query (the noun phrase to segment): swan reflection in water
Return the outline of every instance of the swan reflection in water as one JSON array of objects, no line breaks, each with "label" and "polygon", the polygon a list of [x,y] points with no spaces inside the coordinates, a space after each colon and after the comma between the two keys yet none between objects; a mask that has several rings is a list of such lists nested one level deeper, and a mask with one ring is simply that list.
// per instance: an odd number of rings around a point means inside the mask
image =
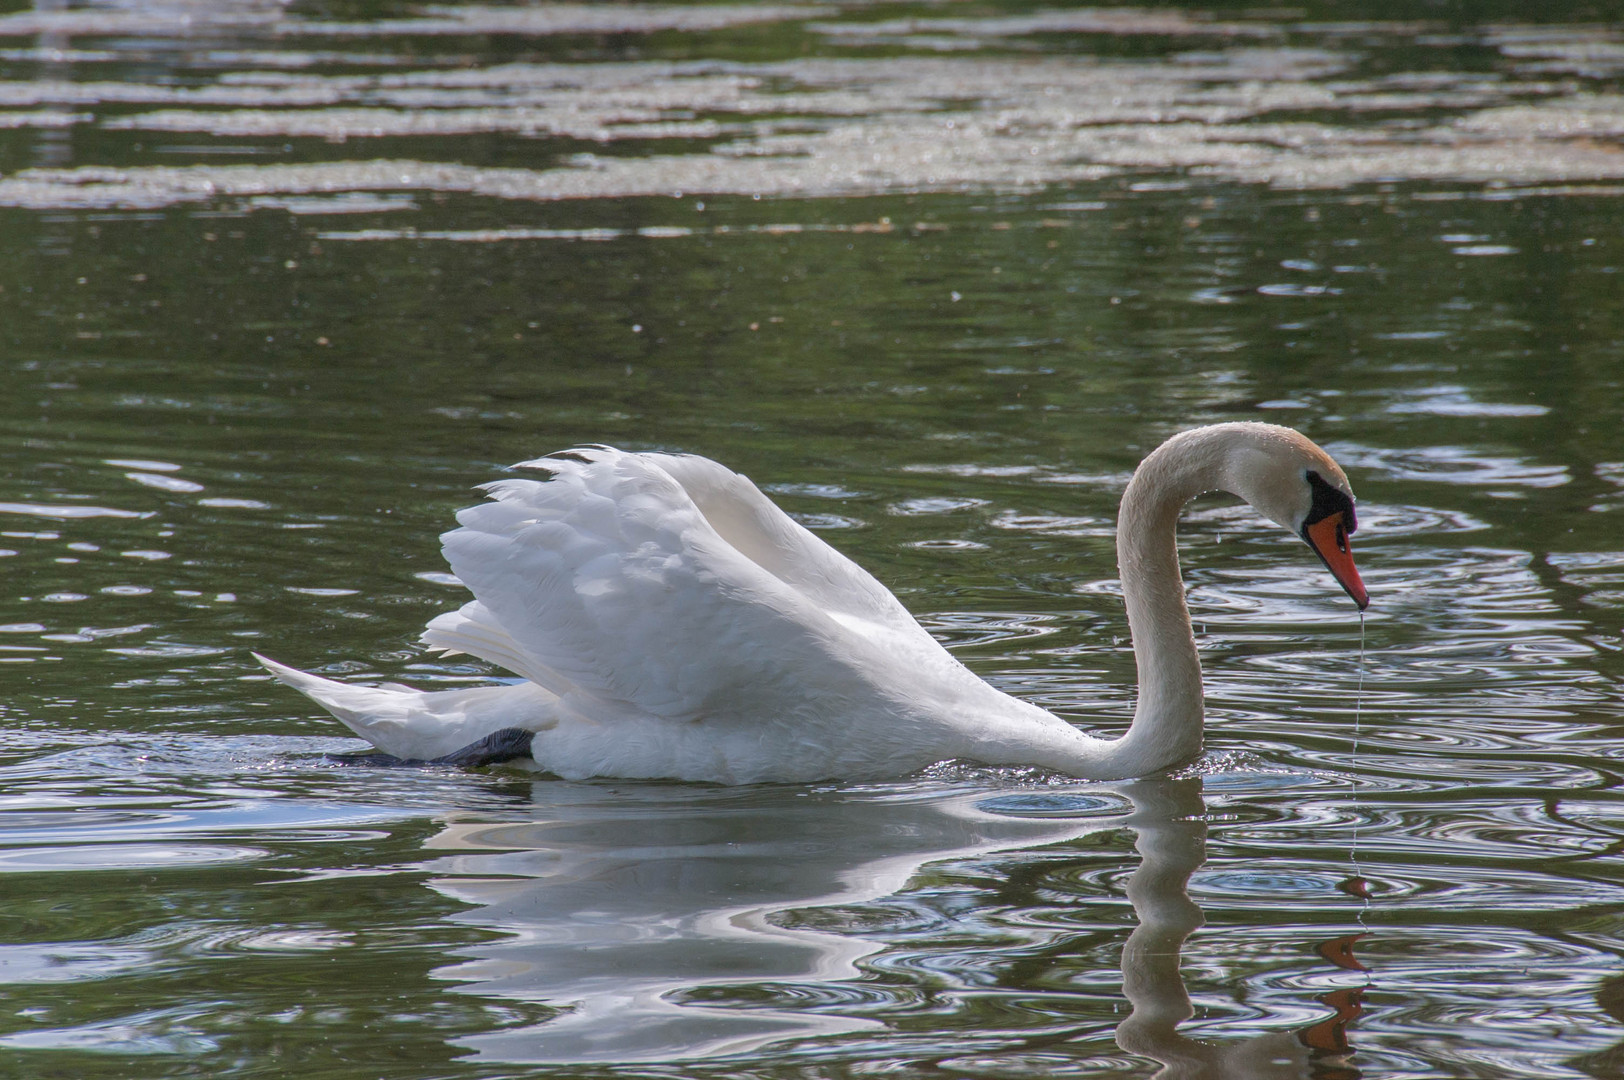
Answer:
[{"label": "swan reflection in water", "polygon": [[[1121,950],[1122,988],[1133,1011],[1116,1029],[1121,1050],[1158,1062],[1165,1078],[1355,1077],[1346,1060],[1345,1023],[1358,1014],[1359,987],[1319,998],[1332,1012],[1308,1028],[1221,1042],[1193,1040],[1177,1030],[1193,1011],[1179,968],[1182,943],[1204,921],[1186,886],[1206,855],[1200,780],[1158,780],[1024,789],[862,787],[721,789],[686,785],[538,783],[531,821],[450,821],[429,842],[431,887],[474,907],[454,918],[503,935],[464,951],[465,961],[436,972],[464,992],[543,1005],[558,1011],[540,1024],[485,1033],[463,1043],[477,1058],[512,1063],[672,1061],[750,1053],[773,1043],[878,1029],[881,1022],[860,1015],[890,989],[859,981],[858,961],[883,957],[885,948],[852,923],[851,912],[906,891],[933,860],[963,867],[984,856],[1044,848],[1126,828],[1133,831],[1141,861],[1126,883],[1137,924]],[[974,1031],[978,1043],[1021,1045],[1040,1032]],[[1357,970],[1348,938],[1321,946],[1326,960]],[[1046,1026],[1038,1040],[1052,1053],[1070,1037]],[[1098,1023],[1074,1036],[1099,1035]]]},{"label": "swan reflection in water", "polygon": [[[1116,1031],[1117,1044],[1125,1051],[1158,1061],[1164,1067],[1154,1075],[1165,1080],[1279,1080],[1311,1076],[1325,1080],[1352,1080],[1360,1074],[1348,1062],[1347,1024],[1361,1014],[1362,985],[1335,989],[1317,1000],[1334,1011],[1332,1015],[1295,1032],[1280,1031],[1221,1043],[1197,1040],[1179,1034],[1177,1028],[1194,1010],[1179,970],[1183,942],[1204,923],[1203,911],[1187,894],[1188,879],[1205,861],[1206,824],[1199,781],[1141,781],[1121,787],[1134,804],[1126,823],[1134,832],[1141,863],[1128,880],[1127,893],[1138,922],[1122,949],[1123,990],[1133,1010]],[[1362,972],[1367,969],[1352,955],[1359,934],[1319,941],[1316,952],[1333,966]],[[1351,878],[1343,887],[1359,896],[1363,883]]]}]

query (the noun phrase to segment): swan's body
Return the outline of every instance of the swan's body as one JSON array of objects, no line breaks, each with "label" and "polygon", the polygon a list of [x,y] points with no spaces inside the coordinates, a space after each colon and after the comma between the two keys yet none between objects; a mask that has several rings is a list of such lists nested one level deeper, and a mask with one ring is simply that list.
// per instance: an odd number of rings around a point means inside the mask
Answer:
[{"label": "swan's body", "polygon": [[278,678],[309,695],[380,750],[401,759],[479,761],[525,752],[543,769],[563,777],[669,778],[732,783],[892,777],[944,759],[1034,765],[1096,780],[1144,775],[1191,759],[1203,744],[1201,674],[1179,575],[1174,526],[1183,503],[1206,490],[1229,490],[1309,540],[1362,608],[1367,602],[1344,541],[1354,527],[1351,491],[1339,467],[1313,443],[1290,429],[1258,424],[1223,424],[1176,435],[1144,461],[1124,495],[1118,533],[1119,564],[1142,687],[1133,723],[1121,739],[1092,738],[1047,711],[999,692],[957,662],[875,578],[789,518],[747,479],[701,457],[588,448],[520,464],[551,478],[502,480],[483,486],[491,500],[458,513],[460,527],[442,536],[446,558],[476,599],[429,622],[422,639],[431,646],[478,656],[525,678],[520,684],[437,692],[336,683],[260,658]]}]

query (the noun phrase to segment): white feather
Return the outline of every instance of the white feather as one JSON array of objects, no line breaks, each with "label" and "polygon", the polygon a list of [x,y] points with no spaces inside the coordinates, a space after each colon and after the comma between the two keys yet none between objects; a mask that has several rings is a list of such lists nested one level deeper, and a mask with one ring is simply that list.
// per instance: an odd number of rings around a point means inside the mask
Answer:
[{"label": "white feather", "polygon": [[425,693],[395,684],[372,687],[338,682],[302,672],[255,653],[254,657],[278,679],[315,700],[356,733],[387,754],[406,759],[430,759],[445,756],[502,728],[512,727],[541,732],[551,726],[555,697],[533,684],[486,686]]},{"label": "white feather", "polygon": [[[787,516],[745,478],[705,458],[587,447],[515,466],[546,478],[515,477],[484,485],[488,500],[458,513],[459,527],[442,536],[444,555],[476,599],[431,621],[421,639],[432,647],[473,654],[523,677],[522,685],[431,693],[336,683],[264,660],[275,676],[309,695],[379,748],[402,758],[438,758],[508,726],[536,732],[531,751],[539,765],[562,776],[668,777],[729,783],[894,776],[949,757],[1040,765],[1100,778],[1137,775],[1176,763],[1200,748],[1200,680],[1170,532],[1179,505],[1200,491],[1224,484],[1225,470],[1251,453],[1302,454],[1311,468],[1341,477],[1324,453],[1299,435],[1286,451],[1276,428],[1232,423],[1189,433],[1147,461],[1148,474],[1171,479],[1143,484],[1123,510],[1155,535],[1123,538],[1124,585],[1143,669],[1154,673],[1158,716],[1139,715],[1127,738],[1109,741],[1085,736],[1048,712],[995,691],[948,654],[873,577]],[[1269,488],[1263,501],[1296,496]]]}]

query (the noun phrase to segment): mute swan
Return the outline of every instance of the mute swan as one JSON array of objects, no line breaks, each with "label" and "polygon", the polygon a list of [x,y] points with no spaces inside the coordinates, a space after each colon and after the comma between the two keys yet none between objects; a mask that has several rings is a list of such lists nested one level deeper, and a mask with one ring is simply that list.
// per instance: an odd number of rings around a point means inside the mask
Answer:
[{"label": "mute swan", "polygon": [[1135,778],[1187,762],[1201,750],[1203,715],[1201,672],[1179,571],[1174,527],[1182,505],[1203,491],[1228,490],[1307,541],[1362,611],[1369,603],[1346,541],[1356,526],[1353,495],[1342,469],[1314,443],[1291,429],[1257,423],[1224,423],[1175,434],[1144,460],[1125,489],[1118,522],[1118,560],[1140,684],[1133,723],[1117,740],[1086,735],[1052,713],[994,690],[949,654],[875,578],[788,517],[747,479],[704,457],[582,447],[514,466],[543,476],[483,484],[490,501],[458,512],[460,527],[442,535],[444,555],[476,599],[429,622],[421,640],[435,648],[474,655],[524,677],[520,683],[430,693],[394,684],[368,687],[326,680],[256,655],[275,677],[308,695],[385,754],[408,760],[472,765],[525,757],[559,777],[666,778],[731,784],[896,777],[943,759],[1033,765],[1089,779]]}]

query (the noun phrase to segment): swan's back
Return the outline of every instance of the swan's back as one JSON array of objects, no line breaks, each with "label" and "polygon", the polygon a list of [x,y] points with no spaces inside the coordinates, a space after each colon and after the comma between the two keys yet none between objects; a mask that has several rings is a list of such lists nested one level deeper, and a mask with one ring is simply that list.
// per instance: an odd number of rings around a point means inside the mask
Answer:
[{"label": "swan's back", "polygon": [[849,710],[856,698],[879,691],[875,660],[891,649],[940,650],[895,598],[871,576],[781,512],[749,480],[707,459],[593,447],[526,462],[517,468],[550,474],[544,479],[514,478],[483,485],[490,500],[457,514],[461,527],[442,536],[445,557],[477,599],[431,622],[423,640],[501,664],[558,696],[565,714],[585,722],[613,723],[628,719],[761,726],[794,712],[802,725]]}]

